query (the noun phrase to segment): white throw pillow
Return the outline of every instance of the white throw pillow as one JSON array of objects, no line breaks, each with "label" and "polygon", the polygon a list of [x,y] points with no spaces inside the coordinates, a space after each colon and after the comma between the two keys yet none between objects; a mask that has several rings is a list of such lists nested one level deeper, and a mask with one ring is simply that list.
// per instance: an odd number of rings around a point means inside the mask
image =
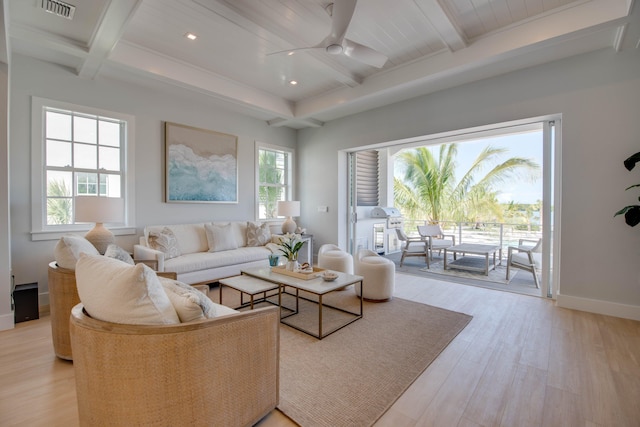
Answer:
[{"label": "white throw pillow", "polygon": [[85,253],[91,255],[99,255],[99,251],[94,247],[92,243],[85,239],[84,237],[71,234],[68,234],[61,237],[54,250],[54,255],[57,265],[62,268],[74,270],[81,253]]},{"label": "white throw pillow", "polygon": [[109,244],[105,252],[104,256],[117,259],[133,266],[135,263],[130,255],[127,251],[115,244]]},{"label": "white throw pillow", "polygon": [[205,294],[193,287],[178,281],[162,277],[158,277],[161,283],[180,319],[183,323],[205,318],[213,318],[217,316],[216,308],[211,300]]},{"label": "white throw pillow", "polygon": [[269,224],[265,223],[247,222],[247,246],[263,246],[271,241],[271,234]]},{"label": "white throw pillow", "polygon": [[116,323],[129,324],[178,324],[180,320],[173,306],[154,271],[144,264],[139,264],[132,266],[119,260],[99,255],[91,255],[81,254],[76,266],[76,282],[79,297],[87,312],[93,317],[100,320]]},{"label": "white throw pillow", "polygon": [[238,248],[238,244],[235,238],[231,222],[223,225],[219,224],[205,224],[206,235],[209,247],[209,252],[215,252],[236,249]]},{"label": "white throw pillow", "polygon": [[165,226],[160,232],[150,231],[148,235],[148,239],[149,247],[162,252],[165,253],[165,258],[168,259],[174,258],[181,255],[181,254],[177,239],[172,230]]}]

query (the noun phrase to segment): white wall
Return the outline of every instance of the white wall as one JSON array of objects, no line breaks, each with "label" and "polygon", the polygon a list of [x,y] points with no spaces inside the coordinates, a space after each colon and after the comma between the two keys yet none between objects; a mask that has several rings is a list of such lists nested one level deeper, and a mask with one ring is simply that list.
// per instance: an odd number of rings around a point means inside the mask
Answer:
[{"label": "white wall", "polygon": [[[31,242],[30,167],[30,97],[34,96],[64,101],[129,114],[135,116],[135,183],[137,236],[116,236],[116,243],[130,251],[145,225],[232,219],[253,220],[255,216],[254,145],[256,140],[266,143],[291,147],[296,146],[296,131],[286,128],[271,128],[263,121],[250,118],[215,106],[211,99],[185,91],[160,92],[145,87],[106,79],[92,80],[79,79],[71,70],[15,54],[11,64],[11,101],[10,158],[12,167],[10,177],[11,199],[11,247],[12,265],[17,283],[39,282],[40,304],[47,304],[47,265],[53,258],[54,241]],[[163,125],[164,120],[213,130],[238,136],[238,172],[239,202],[235,204],[188,204],[163,202],[163,164],[164,158]],[[9,295],[2,286],[0,296],[0,316],[6,312]]]},{"label": "white wall", "polygon": [[10,241],[11,237],[9,199],[10,195],[9,186],[10,165],[9,160],[9,131],[8,127],[9,109],[9,68],[7,64],[0,62],[0,295],[8,295],[9,298],[0,298],[0,330],[11,328],[14,321],[10,298],[12,289],[11,276],[11,254]]},{"label": "white wall", "polygon": [[[621,217],[614,218],[612,214],[627,204],[637,203],[639,192],[623,191],[628,185],[640,183],[640,170],[626,171],[621,162],[640,148],[640,56],[637,52],[617,53],[608,49],[559,61],[421,97],[327,123],[321,128],[301,130],[298,136],[298,150],[300,177],[299,189],[304,219],[316,229],[317,244],[339,241],[344,212],[338,212],[338,166],[337,150],[484,125],[558,113],[563,117],[562,168],[561,274],[559,304],[570,307],[640,319],[640,227],[629,228]],[[317,213],[316,205],[329,205],[329,213]]]}]

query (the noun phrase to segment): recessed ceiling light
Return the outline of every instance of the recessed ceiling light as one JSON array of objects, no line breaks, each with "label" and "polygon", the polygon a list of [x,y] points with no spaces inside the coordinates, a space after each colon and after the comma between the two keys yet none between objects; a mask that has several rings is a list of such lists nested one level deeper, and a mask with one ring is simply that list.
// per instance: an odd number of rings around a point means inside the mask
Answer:
[{"label": "recessed ceiling light", "polygon": [[289,56],[291,56],[295,54],[295,52],[293,51],[291,51],[286,54]]},{"label": "recessed ceiling light", "polygon": [[198,37],[194,34],[189,32],[184,35],[187,39],[194,40]]},{"label": "recessed ceiling light", "polygon": [[289,83],[290,85],[294,86],[298,84],[299,83],[295,80],[290,80]]}]

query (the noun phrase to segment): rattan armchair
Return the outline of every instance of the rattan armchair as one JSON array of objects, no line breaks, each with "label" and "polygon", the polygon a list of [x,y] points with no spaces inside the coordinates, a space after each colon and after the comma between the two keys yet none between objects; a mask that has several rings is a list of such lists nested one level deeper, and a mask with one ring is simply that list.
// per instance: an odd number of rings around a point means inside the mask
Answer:
[{"label": "rattan armchair", "polygon": [[269,307],[216,318],[175,325],[130,325],[110,323],[91,318],[84,309],[81,303],[72,308],[70,325],[80,425],[105,426],[159,425],[174,426],[246,426],[254,424],[276,407],[279,397],[279,312],[277,307]]}]

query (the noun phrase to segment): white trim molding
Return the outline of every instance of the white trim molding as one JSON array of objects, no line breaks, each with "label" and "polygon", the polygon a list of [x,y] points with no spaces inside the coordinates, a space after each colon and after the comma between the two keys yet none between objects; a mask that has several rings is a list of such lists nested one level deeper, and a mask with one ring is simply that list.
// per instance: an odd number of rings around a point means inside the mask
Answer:
[{"label": "white trim molding", "polygon": [[607,301],[597,300],[573,296],[563,295],[558,293],[556,303],[558,307],[572,309],[610,316],[634,320],[640,321],[640,306],[631,305]]}]

